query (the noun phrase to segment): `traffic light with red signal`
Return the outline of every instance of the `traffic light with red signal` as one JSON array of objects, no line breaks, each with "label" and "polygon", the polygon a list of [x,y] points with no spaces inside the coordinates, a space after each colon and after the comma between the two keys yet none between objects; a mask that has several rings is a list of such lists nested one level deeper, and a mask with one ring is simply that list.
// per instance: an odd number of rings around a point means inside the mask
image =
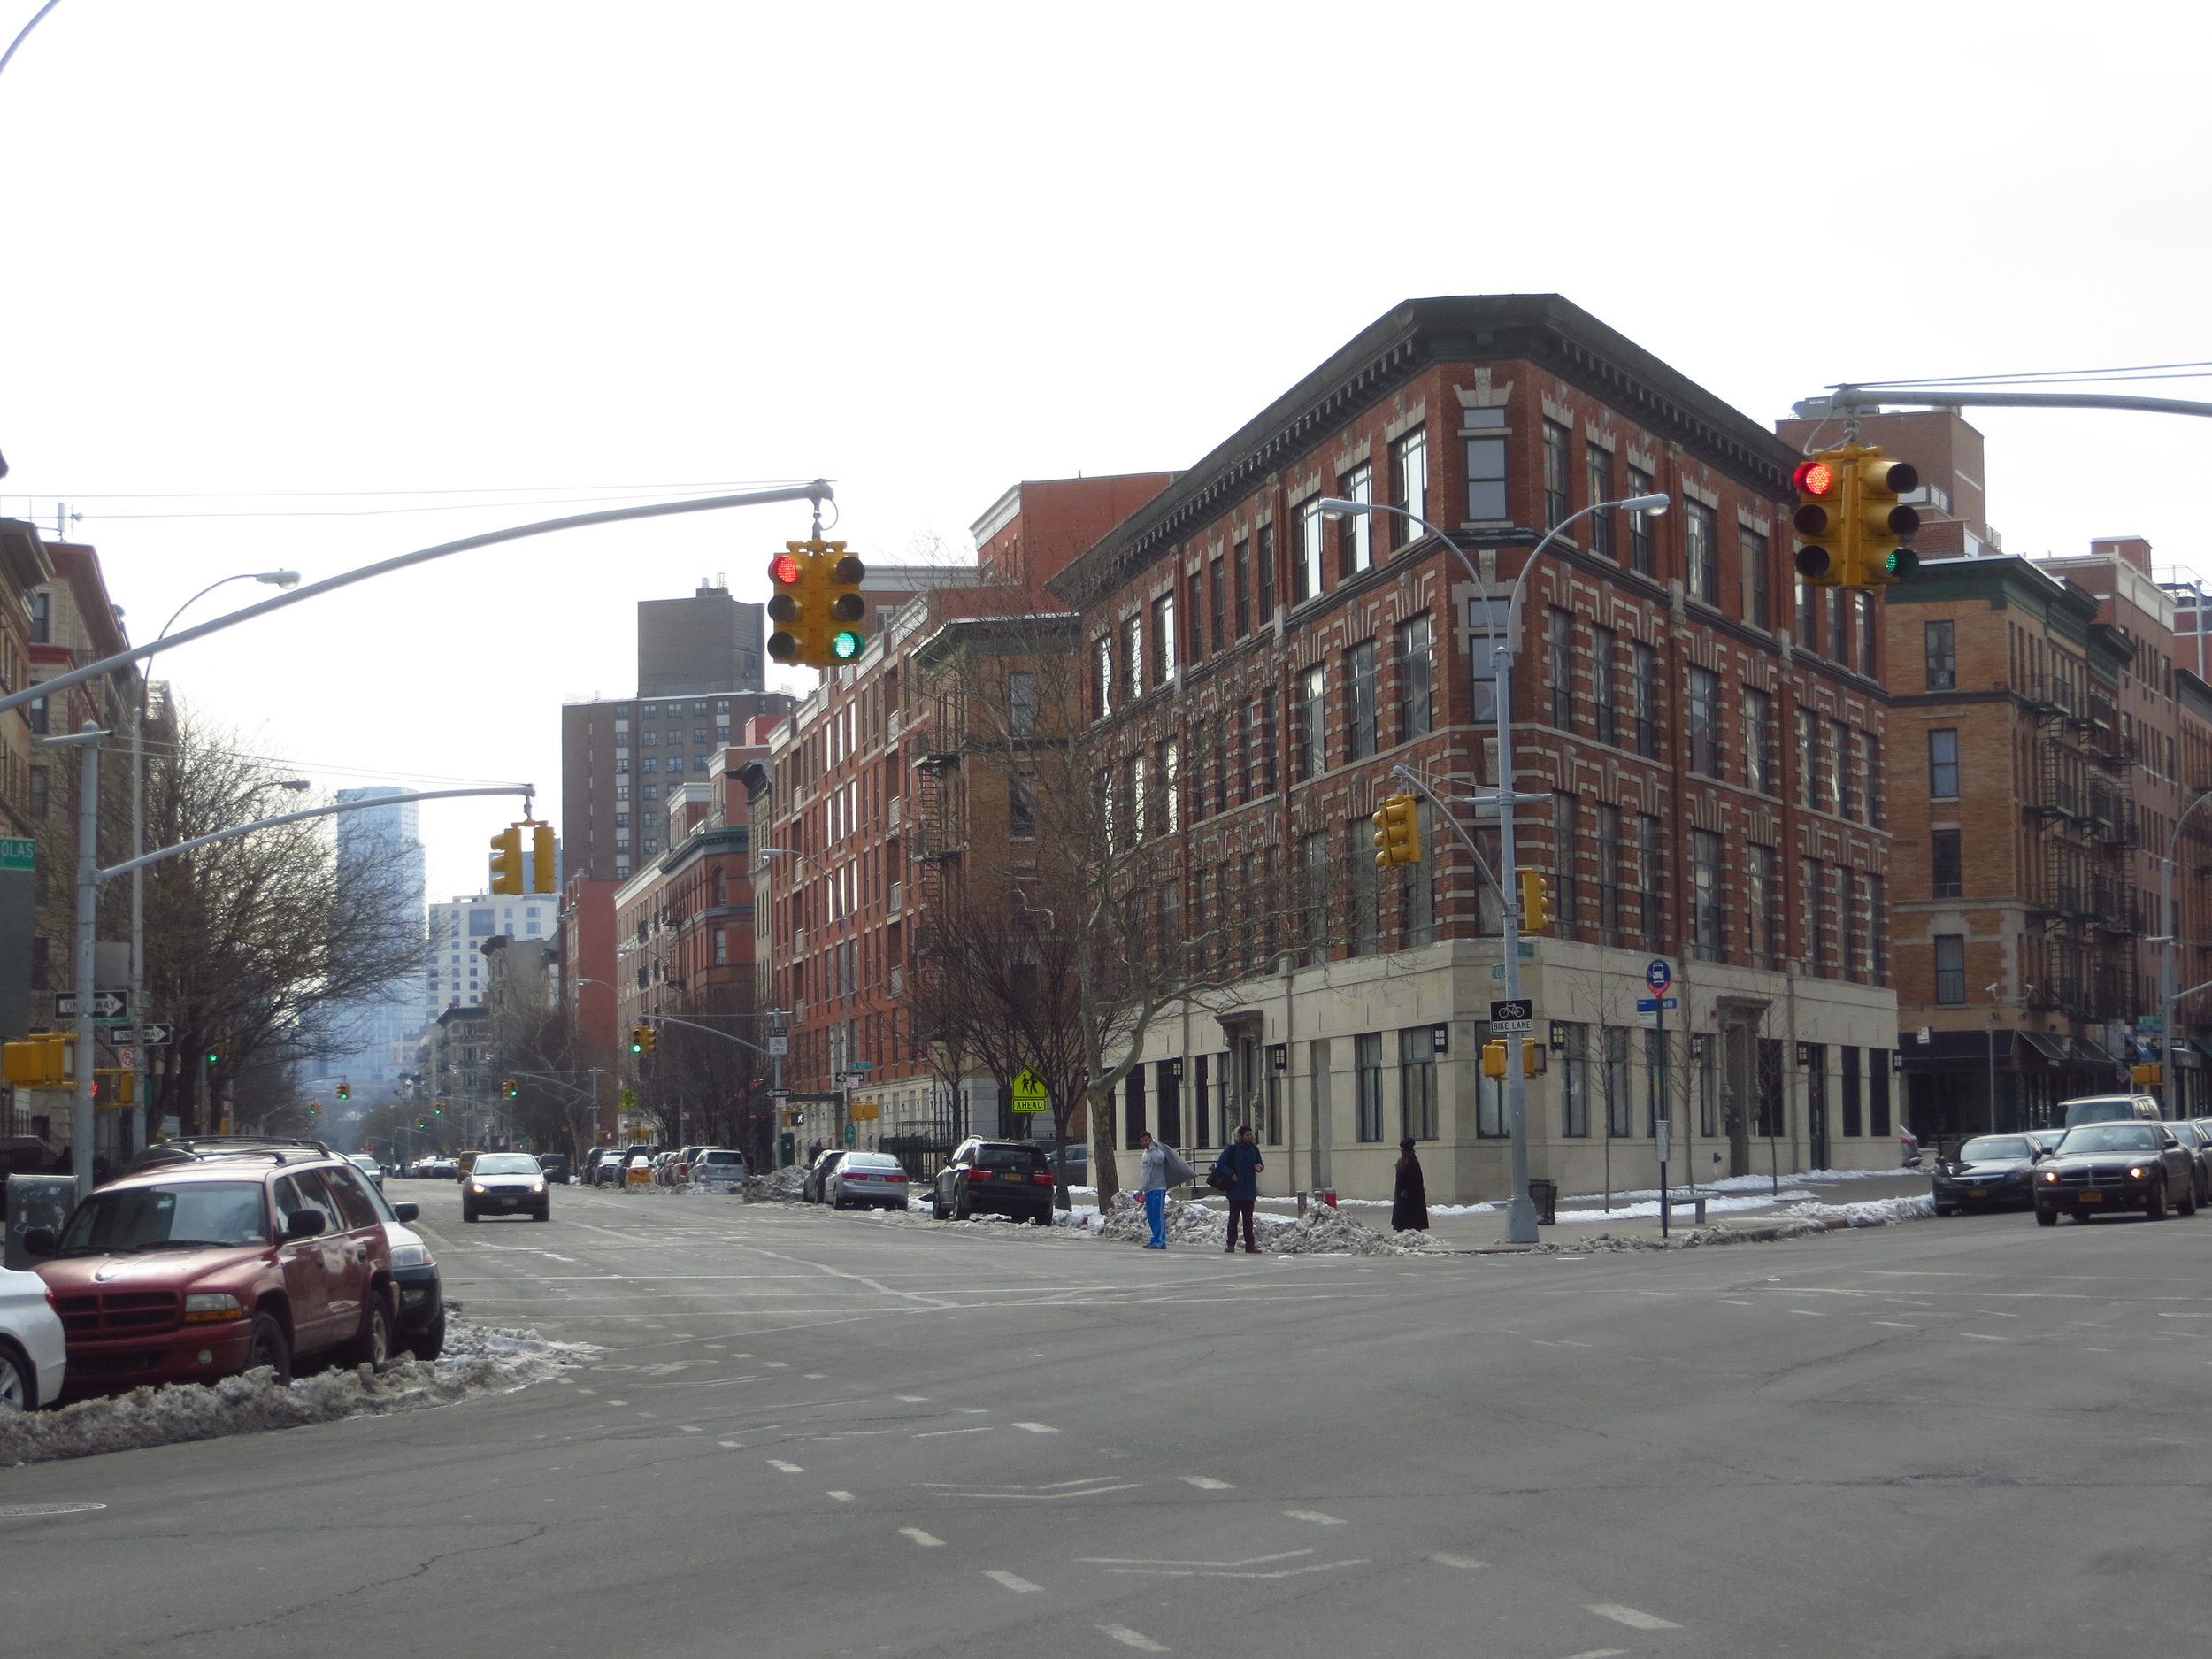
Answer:
[{"label": "traffic light with red signal", "polygon": [[766,614],[778,626],[766,643],[771,658],[780,663],[828,668],[841,665],[857,657],[865,641],[859,625],[866,616],[866,600],[859,589],[865,575],[864,561],[847,552],[845,542],[814,540],[787,542],[785,551],[771,559],[769,569],[772,590]]},{"label": "traffic light with red signal", "polygon": [[1800,499],[1792,523],[1801,544],[1795,557],[1796,570],[1809,586],[1870,590],[1910,578],[1919,563],[1907,543],[1920,526],[1918,512],[1900,498],[1920,488],[1917,471],[1911,464],[1886,457],[1879,446],[1853,442],[1806,457],[1794,470],[1792,481]]}]

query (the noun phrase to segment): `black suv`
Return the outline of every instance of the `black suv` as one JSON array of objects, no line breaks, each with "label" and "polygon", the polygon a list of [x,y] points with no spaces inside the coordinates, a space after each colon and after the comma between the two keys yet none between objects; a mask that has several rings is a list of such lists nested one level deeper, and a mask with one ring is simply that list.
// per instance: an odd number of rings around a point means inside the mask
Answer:
[{"label": "black suv", "polygon": [[1041,1225],[1052,1225],[1055,1200],[1053,1175],[1041,1149],[1030,1142],[972,1140],[964,1142],[935,1180],[932,1210],[936,1219],[966,1218],[981,1212],[1002,1213]]},{"label": "black suv", "polygon": [[2060,1212],[2070,1211],[2082,1221],[2102,1210],[2140,1209],[2150,1220],[2162,1219],[2170,1205],[2185,1217],[2196,1212],[2193,1158],[2162,1123],[2139,1121],[2092,1122],[2070,1129],[2055,1149],[2037,1158],[2030,1183],[2039,1225],[2055,1226]]}]

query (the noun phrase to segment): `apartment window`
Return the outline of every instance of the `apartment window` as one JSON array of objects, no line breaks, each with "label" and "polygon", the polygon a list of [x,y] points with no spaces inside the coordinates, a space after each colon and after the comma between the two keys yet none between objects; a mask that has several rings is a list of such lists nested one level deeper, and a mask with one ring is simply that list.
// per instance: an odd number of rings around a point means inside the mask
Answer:
[{"label": "apartment window", "polygon": [[1352,648],[1347,657],[1350,704],[1348,713],[1348,758],[1356,762],[1374,754],[1377,745],[1377,664],[1375,641],[1370,640]]},{"label": "apartment window", "polygon": [[1203,576],[1200,570],[1192,570],[1186,578],[1187,618],[1190,625],[1186,631],[1187,660],[1194,667],[1204,660],[1206,648],[1203,624],[1205,613]]},{"label": "apartment window", "polygon": [[1577,876],[1578,860],[1577,796],[1562,793],[1553,795],[1554,890],[1552,910],[1558,921],[1561,937],[1571,937],[1580,920],[1578,885]]},{"label": "apartment window", "polygon": [[1817,859],[1808,858],[1802,861],[1803,906],[1809,932],[1809,966],[1815,974],[1822,973],[1831,962],[1829,893],[1827,868]]},{"label": "apartment window", "polygon": [[1873,595],[1861,591],[1854,596],[1853,606],[1856,618],[1861,673],[1868,679],[1878,679],[1878,631],[1876,625]]},{"label": "apartment window", "polygon": [[1235,780],[1235,803],[1240,806],[1252,798],[1252,773],[1250,729],[1248,711],[1240,706],[1235,711],[1232,724]]},{"label": "apartment window", "polygon": [[[1594,442],[1586,443],[1586,480],[1589,502],[1593,505],[1613,499],[1611,492],[1612,453]],[[1615,547],[1613,514],[1609,511],[1593,512],[1588,518],[1591,551],[1603,557],[1613,557]]]},{"label": "apartment window", "polygon": [[[1400,899],[1405,948],[1417,948],[1435,942],[1434,874],[1437,865],[1434,860],[1425,860],[1401,868]],[[1426,799],[1417,801],[1415,810],[1417,833],[1423,846],[1429,846],[1432,830],[1431,809]]]},{"label": "apartment window", "polygon": [[1812,710],[1801,707],[1797,711],[1797,763],[1800,780],[1800,796],[1802,805],[1809,810],[1819,810],[1822,802],[1822,789],[1819,779],[1816,736],[1817,718]]},{"label": "apartment window", "polygon": [[1563,609],[1553,608],[1548,613],[1546,647],[1546,681],[1548,693],[1550,724],[1562,731],[1572,731],[1573,704],[1571,678],[1572,668],[1571,614]]},{"label": "apartment window", "polygon": [[1744,599],[1744,618],[1748,624],[1763,628],[1770,626],[1768,578],[1769,539],[1765,535],[1740,526],[1739,539],[1740,572]]},{"label": "apartment window", "polygon": [[1240,640],[1250,633],[1250,600],[1249,544],[1243,540],[1233,543],[1232,557],[1233,612],[1235,636]]},{"label": "apartment window", "polygon": [[1146,685],[1144,668],[1144,622],[1141,613],[1125,618],[1124,625],[1126,681],[1130,701],[1133,702],[1141,695]]},{"label": "apartment window", "polygon": [[1594,735],[1598,742],[1614,746],[1618,741],[1617,701],[1617,634],[1612,629],[1594,626],[1591,629],[1592,647],[1590,651]]},{"label": "apartment window", "polygon": [[1275,534],[1272,523],[1260,526],[1256,533],[1256,566],[1259,625],[1263,627],[1271,626],[1276,609]]},{"label": "apartment window", "polygon": [[1623,856],[1621,811],[1617,805],[1601,803],[1596,807],[1596,850],[1598,888],[1598,923],[1603,945],[1617,947],[1623,943],[1621,873]]},{"label": "apartment window", "polygon": [[1148,771],[1145,757],[1141,754],[1130,758],[1127,764],[1126,786],[1132,841],[1141,846],[1148,832]]},{"label": "apartment window", "polygon": [[1721,776],[1719,731],[1721,716],[1718,677],[1711,671],[1693,666],[1687,672],[1687,687],[1689,709],[1689,764],[1692,772],[1715,777]]},{"label": "apartment window", "polygon": [[1434,1026],[1425,1025],[1400,1031],[1401,1102],[1401,1139],[1435,1140],[1439,1134],[1434,1061]]},{"label": "apartment window", "polygon": [[1433,671],[1432,648],[1432,618],[1425,613],[1402,624],[1397,631],[1397,737],[1402,743],[1427,734],[1433,727]]},{"label": "apartment window", "polygon": [[1963,1005],[1967,1001],[1965,952],[1965,937],[1960,933],[1934,936],[1936,1002],[1942,1005]]},{"label": "apartment window", "polygon": [[1955,624],[1951,620],[1928,622],[1924,625],[1924,657],[1926,691],[1952,691],[1956,689]]},{"label": "apartment window", "polygon": [[[711,930],[712,939],[712,961],[715,965],[725,965],[728,963],[726,927],[718,926]],[[534,924],[533,931],[536,931]]]},{"label": "apartment window", "polygon": [[1662,870],[1660,850],[1660,821],[1656,816],[1639,815],[1636,819],[1638,840],[1635,853],[1635,879],[1640,899],[1643,949],[1657,951],[1661,948],[1663,927],[1662,903]]},{"label": "apartment window", "polygon": [[30,643],[51,643],[51,626],[52,603],[50,592],[42,590],[33,593],[29,597],[30,615]]},{"label": "apartment window", "polygon": [[[1643,511],[1633,511],[1629,516],[1631,569],[1647,577],[1655,573],[1655,539],[1652,516]],[[1628,488],[1631,497],[1654,493],[1652,475],[1632,466],[1628,471]]]},{"label": "apartment window", "polygon": [[1302,930],[1307,965],[1317,965],[1328,960],[1328,909],[1333,888],[1327,833],[1318,830],[1305,836],[1302,841]]},{"label": "apartment window", "polygon": [[1382,1042],[1380,1033],[1356,1034],[1354,1040],[1356,1069],[1356,1138],[1363,1142],[1378,1142],[1383,1140],[1383,1082]]},{"label": "apartment window", "polygon": [[1301,672],[1296,680],[1294,740],[1297,759],[1297,775],[1302,781],[1321,777],[1325,769],[1325,667],[1317,664]]},{"label": "apartment window", "polygon": [[1659,707],[1657,656],[1654,648],[1636,641],[1631,647],[1632,716],[1634,720],[1636,753],[1646,758],[1657,758],[1660,753],[1658,718]]},{"label": "apartment window", "polygon": [[1037,702],[1036,674],[1029,671],[1015,671],[1008,675],[1008,708],[1010,735],[1025,738],[1033,733],[1036,726]]},{"label": "apartment window", "polygon": [[1830,660],[1840,665],[1848,665],[1848,609],[1844,593],[1839,588],[1831,595],[1827,603],[1829,628],[1829,643],[1826,655]]},{"label": "apartment window", "polygon": [[1869,1135],[1878,1140],[1886,1139],[1892,1133],[1891,1113],[1892,1110],[1892,1050],[1870,1048],[1867,1052],[1867,1071],[1869,1086]]},{"label": "apartment window", "polygon": [[1504,408],[1471,409],[1463,409],[1461,416],[1466,474],[1467,520],[1476,523],[1506,522],[1509,519],[1507,479],[1507,439],[1502,434],[1507,420]]},{"label": "apartment window", "polygon": [[1721,895],[1723,887],[1722,839],[1713,832],[1691,831],[1691,863],[1694,937],[1698,958],[1710,963],[1725,960],[1724,923]]},{"label": "apartment window", "polygon": [[1555,528],[1564,523],[1571,511],[1569,474],[1571,433],[1563,425],[1547,419],[1542,424],[1544,494],[1546,528]]},{"label": "apartment window", "polygon": [[1600,1043],[1601,1087],[1607,1136],[1613,1138],[1625,1138],[1632,1133],[1632,1072],[1630,1063],[1630,1028],[1620,1025],[1601,1026]]},{"label": "apartment window", "polygon": [[1094,644],[1094,682],[1098,706],[1097,712],[1102,718],[1111,715],[1114,706],[1114,666],[1111,638],[1102,636]]},{"label": "apartment window", "polygon": [[1323,555],[1325,518],[1316,503],[1309,503],[1299,511],[1296,552],[1292,576],[1292,603],[1296,604],[1320,594],[1323,585]]},{"label": "apartment window", "polygon": [[1819,629],[1822,588],[1801,581],[1797,582],[1798,602],[1797,641],[1804,650],[1816,652],[1820,643]]},{"label": "apartment window", "polygon": [[1254,703],[1254,721],[1256,733],[1259,790],[1262,795],[1272,795],[1277,789],[1277,757],[1274,691],[1271,687],[1263,689]]},{"label": "apartment window", "polygon": [[1034,840],[1036,832],[1035,803],[1036,781],[1033,773],[1018,772],[1010,777],[1008,801],[1008,833],[1010,840],[1025,841]]},{"label": "apartment window", "polygon": [[1427,532],[1415,520],[1427,518],[1428,469],[1425,427],[1417,427],[1394,442],[1392,453],[1395,503],[1412,517],[1392,515],[1394,529],[1393,547],[1401,549]]},{"label": "apartment window", "polygon": [[1747,786],[1763,794],[1776,794],[1771,742],[1772,703],[1769,694],[1753,687],[1742,687],[1742,734]]},{"label": "apartment window", "polygon": [[1589,1134],[1588,1026],[1578,1022],[1560,1022],[1558,1028],[1562,1040],[1562,1133],[1563,1138],[1586,1138]]},{"label": "apartment window", "polygon": [[1859,801],[1855,764],[1855,755],[1849,728],[1840,721],[1829,723],[1829,734],[1832,789],[1832,810],[1847,820],[1858,818]]},{"label": "apartment window", "polygon": [[42,819],[48,817],[50,810],[50,768],[43,766],[33,766],[28,769],[29,790],[27,807],[31,818]]},{"label": "apartment window", "polygon": [[1960,795],[1960,773],[1957,729],[1939,729],[1928,732],[1930,794],[1934,798],[1955,799]]},{"label": "apartment window", "polygon": [[1782,899],[1776,849],[1754,844],[1747,847],[1747,911],[1752,936],[1753,966],[1770,968],[1778,966],[1782,955]]},{"label": "apartment window", "polygon": [[1931,839],[1932,869],[1932,896],[1938,898],[1962,897],[1963,889],[1962,831],[1956,828],[1933,830]]},{"label": "apartment window", "polygon": [[626,784],[617,784],[614,788],[615,798],[618,802],[627,801],[630,797],[630,786]]},{"label": "apartment window", "polygon": [[1686,575],[1689,595],[1714,605],[1719,604],[1719,590],[1717,522],[1714,510],[1702,502],[1686,498],[1682,503]]},{"label": "apartment window", "polygon": [[[1372,566],[1372,514],[1355,513],[1340,519],[1340,579]],[[1352,502],[1364,503],[1373,501],[1371,468],[1363,465],[1339,479],[1338,497]]]},{"label": "apartment window", "polygon": [[1381,949],[1379,873],[1373,856],[1371,820],[1368,816],[1352,818],[1347,826],[1347,857],[1350,867],[1348,956],[1372,956]]},{"label": "apartment window", "polygon": [[1177,661],[1175,647],[1175,598],[1171,592],[1161,595],[1153,602],[1153,663],[1156,683],[1164,684],[1173,680]]}]

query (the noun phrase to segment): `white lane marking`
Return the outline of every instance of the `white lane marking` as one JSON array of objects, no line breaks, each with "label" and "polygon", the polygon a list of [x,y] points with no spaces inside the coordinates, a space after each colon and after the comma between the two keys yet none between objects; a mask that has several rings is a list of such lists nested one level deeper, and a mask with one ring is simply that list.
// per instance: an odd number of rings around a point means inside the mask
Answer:
[{"label": "white lane marking", "polygon": [[1041,1593],[1042,1587],[1015,1574],[1002,1570],[986,1570],[983,1575],[1011,1591],[1018,1593]]},{"label": "white lane marking", "polygon": [[1107,1624],[1095,1627],[1102,1633],[1126,1647],[1150,1653],[1166,1653],[1171,1650],[1133,1630],[1119,1624]]},{"label": "white lane marking", "polygon": [[1617,1604],[1586,1604],[1586,1610],[1630,1627],[1644,1630],[1660,1630],[1682,1628],[1678,1624],[1634,1609]]},{"label": "white lane marking", "polygon": [[899,1402],[912,1403],[926,1402],[929,1397],[907,1394],[902,1394],[894,1396]]},{"label": "white lane marking", "polygon": [[771,1467],[786,1473],[794,1473],[803,1472],[803,1466],[783,1460],[772,1458],[767,1461]]},{"label": "white lane marking", "polygon": [[2008,1340],[1998,1336],[1981,1333],[1962,1332],[1957,1334],[1967,1339],[2003,1342]]},{"label": "white lane marking", "polygon": [[628,1402],[623,1400],[610,1399],[604,1402],[612,1407],[622,1407],[626,1406]]},{"label": "white lane marking", "polygon": [[1015,1428],[1039,1434],[1048,1434],[1060,1432],[1057,1429],[1042,1424],[1032,1422],[1016,1422],[1011,1425]]},{"label": "white lane marking", "polygon": [[770,1368],[788,1368],[788,1363],[781,1362],[759,1362],[764,1365]]},{"label": "white lane marking", "polygon": [[1569,1655],[1567,1659],[1622,1659],[1630,1650],[1612,1649],[1598,1649],[1586,1651],[1572,1655]]},{"label": "white lane marking", "polygon": [[1802,1317],[1828,1317],[1824,1313],[1813,1310],[1793,1309],[1787,1310],[1793,1314]]},{"label": "white lane marking", "polygon": [[943,1540],[918,1528],[907,1527],[898,1529],[901,1535],[909,1537],[917,1546],[929,1548],[945,1546]]},{"label": "white lane marking", "polygon": [[737,1449],[741,1448],[741,1442],[734,1440],[721,1440],[717,1443],[723,1448]]},{"label": "white lane marking", "polygon": [[991,1432],[993,1425],[977,1425],[972,1427],[943,1431],[919,1432],[910,1437],[917,1438],[931,1438],[954,1434],[962,1434],[982,1432]]},{"label": "white lane marking", "polygon": [[1185,1482],[1202,1490],[1224,1490],[1233,1489],[1233,1484],[1214,1478],[1203,1476],[1185,1476],[1180,1479]]},{"label": "white lane marking", "polygon": [[854,1494],[849,1491],[831,1490],[825,1494],[833,1500],[841,1502],[849,1502],[853,1501]]},{"label": "white lane marking", "polygon": [[1879,1320],[1876,1320],[1870,1322],[1876,1325],[1892,1328],[1912,1330],[1918,1330],[1922,1328],[1893,1321]]},{"label": "white lane marking", "polygon": [[804,1373],[803,1379],[815,1380],[826,1379],[826,1374],[818,1373]]},{"label": "white lane marking", "polygon": [[1345,1524],[1342,1519],[1317,1510],[1291,1510],[1284,1512],[1286,1517],[1319,1525],[1339,1525]]},{"label": "white lane marking", "polygon": [[1451,1567],[1465,1570],[1482,1569],[1487,1564],[1483,1562],[1473,1558],[1455,1555],[1432,1554],[1428,1557],[1431,1561]]},{"label": "white lane marking", "polygon": [[699,1434],[704,1431],[695,1426],[685,1425],[679,1425],[679,1432]]},{"label": "white lane marking", "polygon": [[1365,1558],[1310,1563],[1268,1571],[1253,1571],[1271,1563],[1291,1561],[1317,1553],[1309,1548],[1233,1562],[1151,1562],[1108,1558],[1077,1558],[1080,1563],[1101,1565],[1106,1572],[1134,1576],[1202,1577],[1253,1580],[1274,1580],[1367,1563]]},{"label": "white lane marking", "polygon": [[1240,1569],[1317,1554],[1310,1548],[1234,1561],[1184,1561],[1141,1558],[1074,1558],[1078,1564],[1094,1564],[1133,1568]]}]

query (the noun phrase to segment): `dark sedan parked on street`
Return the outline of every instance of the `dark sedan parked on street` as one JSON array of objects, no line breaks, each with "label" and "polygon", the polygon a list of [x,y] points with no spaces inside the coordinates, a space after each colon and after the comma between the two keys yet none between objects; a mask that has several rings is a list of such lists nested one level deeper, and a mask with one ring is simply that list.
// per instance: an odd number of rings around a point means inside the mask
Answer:
[{"label": "dark sedan parked on street", "polygon": [[2056,1148],[2039,1160],[2031,1181],[2039,1225],[2055,1226],[2060,1212],[2070,1212],[2085,1221],[2102,1210],[2140,1209],[2151,1221],[2163,1218],[2170,1205],[2185,1217],[2195,1213],[2193,1156],[2162,1123],[2137,1122],[2094,1123],[2070,1129]]},{"label": "dark sedan parked on street", "polygon": [[1052,1225],[1055,1201],[1054,1178],[1041,1149],[1030,1142],[972,1140],[962,1144],[935,1181],[932,1210],[935,1219],[968,1218],[979,1212],[996,1212],[1042,1225]]},{"label": "dark sedan parked on street", "polygon": [[2033,1202],[2030,1188],[2038,1142],[2024,1135],[1978,1136],[1963,1144],[1954,1156],[1938,1162],[1932,1179],[1932,1198],[1938,1216],[1962,1213],[1975,1209],[2029,1206]]}]

